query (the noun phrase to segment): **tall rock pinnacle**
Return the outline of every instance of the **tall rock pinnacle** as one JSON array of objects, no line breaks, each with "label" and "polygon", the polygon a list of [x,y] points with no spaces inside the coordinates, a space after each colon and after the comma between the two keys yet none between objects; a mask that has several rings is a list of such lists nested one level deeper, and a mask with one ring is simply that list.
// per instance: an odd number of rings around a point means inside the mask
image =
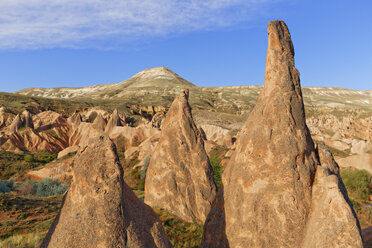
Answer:
[{"label": "tall rock pinnacle", "polygon": [[87,146],[81,148],[74,162],[73,171],[73,181],[63,201],[61,210],[51,227],[41,247],[56,247],[60,248],[81,247],[116,247],[121,248],[128,247],[160,247],[167,248],[171,246],[160,221],[153,210],[138,199],[123,179],[123,169],[118,161],[115,146],[107,136],[103,135],[91,139]]},{"label": "tall rock pinnacle", "polygon": [[[236,146],[236,150],[223,175],[226,221],[226,233],[231,247],[262,247],[266,246],[285,247],[296,247],[303,238],[302,232],[305,227],[311,204],[311,186],[316,167],[318,163],[310,134],[306,126],[304,109],[300,85],[299,74],[294,65],[294,54],[293,47],[288,29],[283,21],[273,21],[268,24],[269,41],[267,55],[265,85],[254,108],[250,114]],[[241,211],[246,214],[240,216]]]},{"label": "tall rock pinnacle", "polygon": [[150,205],[163,208],[187,221],[197,220],[202,223],[207,216],[216,193],[216,187],[213,178],[213,172],[207,155],[205,151],[201,133],[196,126],[193,120],[191,112],[191,108],[188,103],[189,91],[185,89],[173,102],[162,124],[162,128],[161,137],[151,159],[147,172],[145,186],[145,202]]},{"label": "tall rock pinnacle", "polygon": [[[316,247],[309,241],[310,246],[304,245],[304,240],[310,238],[309,234],[305,231],[314,206],[313,200],[314,196],[313,184],[316,172],[320,167],[317,152],[305,121],[305,114],[300,84],[299,73],[295,67],[294,58],[294,50],[290,34],[286,25],[283,21],[273,21],[268,24],[268,46],[266,62],[265,85],[236,143],[236,149],[229,162],[222,176],[223,186],[223,192],[217,196],[223,198],[216,201],[224,204],[224,208],[217,204],[218,208],[224,210],[224,215],[216,215],[214,210],[208,217],[205,227],[205,234],[202,247],[212,247],[219,243],[218,247],[299,247],[303,245],[307,247]],[[352,220],[351,226],[358,230],[357,222],[351,211],[345,211],[345,222]],[[214,215],[221,219],[218,223],[223,223],[222,228],[212,228],[210,224],[216,222]],[[329,240],[320,243],[327,246],[320,247],[333,247]],[[341,203],[346,201],[344,197],[338,199]],[[326,221],[329,226],[334,220]],[[209,237],[219,237],[218,241]],[[347,203],[344,207],[350,208]],[[312,230],[316,229],[313,224]]]}]

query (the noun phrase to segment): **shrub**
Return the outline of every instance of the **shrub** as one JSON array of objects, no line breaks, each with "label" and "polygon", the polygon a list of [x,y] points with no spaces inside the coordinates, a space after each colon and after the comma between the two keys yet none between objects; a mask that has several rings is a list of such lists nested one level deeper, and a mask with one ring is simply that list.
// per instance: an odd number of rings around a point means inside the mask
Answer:
[{"label": "shrub", "polygon": [[29,162],[34,162],[34,158],[33,155],[25,155],[24,157],[24,161]]},{"label": "shrub", "polygon": [[35,195],[38,196],[43,197],[62,194],[66,192],[68,188],[68,186],[67,184],[56,181],[49,178],[44,178],[43,180],[39,182],[35,182],[34,185]]},{"label": "shrub", "polygon": [[371,182],[371,175],[368,171],[364,170],[350,169],[345,169],[341,171],[341,176],[350,197],[356,200],[362,200],[366,201],[368,200],[368,196],[371,192],[370,186]]},{"label": "shrub", "polygon": [[36,161],[42,163],[48,163],[56,159],[57,158],[57,154],[53,154],[46,151],[40,151],[42,152],[38,152],[34,154],[33,153],[33,157],[34,161]]},{"label": "shrub", "polygon": [[0,193],[9,193],[11,190],[6,184],[5,182],[1,180],[0,183]]},{"label": "shrub", "polygon": [[29,180],[31,179],[27,179],[23,182],[18,184],[16,190],[18,193],[19,194],[25,196],[29,195],[33,195],[35,193],[34,188],[34,183],[36,182]]},{"label": "shrub", "polygon": [[32,195],[41,197],[45,197],[49,196],[58,195],[62,194],[66,192],[68,188],[67,184],[56,181],[49,178],[44,178],[41,182],[36,182],[33,180],[26,179],[24,182],[18,184],[17,186],[17,190],[18,194],[26,196],[28,195]]},{"label": "shrub", "polygon": [[0,180],[0,193],[8,193],[12,191],[15,187],[16,184],[15,184],[14,180],[4,181],[5,180]]}]

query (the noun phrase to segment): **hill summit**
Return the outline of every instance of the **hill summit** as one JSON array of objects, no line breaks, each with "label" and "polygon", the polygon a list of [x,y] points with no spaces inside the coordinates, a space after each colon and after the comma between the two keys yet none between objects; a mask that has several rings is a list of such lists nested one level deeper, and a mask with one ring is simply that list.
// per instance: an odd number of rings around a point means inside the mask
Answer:
[{"label": "hill summit", "polygon": [[178,86],[183,87],[197,87],[195,85],[182,78],[177,74],[171,70],[165,67],[157,67],[153,68],[149,68],[138,73],[131,78],[121,83],[126,88],[130,88],[134,87],[138,88],[141,87],[174,87]]}]

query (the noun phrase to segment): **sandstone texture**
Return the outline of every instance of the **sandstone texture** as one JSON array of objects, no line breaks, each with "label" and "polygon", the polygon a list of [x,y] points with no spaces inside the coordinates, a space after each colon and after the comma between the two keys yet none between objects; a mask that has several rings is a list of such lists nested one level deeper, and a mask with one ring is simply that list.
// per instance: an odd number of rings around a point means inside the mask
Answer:
[{"label": "sandstone texture", "polygon": [[339,168],[328,148],[323,144],[319,144],[317,149],[321,165],[317,169],[312,190],[312,206],[310,218],[308,220],[306,234],[303,245],[304,248],[317,247],[363,247],[363,242],[358,221],[351,202],[347,196],[347,192],[339,174]]},{"label": "sandstone texture", "polygon": [[232,137],[229,133],[229,130],[222,128],[218,126],[206,124],[204,125],[201,126],[201,127],[205,134],[207,140],[213,141],[217,143],[218,145],[225,146],[229,147],[232,146]]},{"label": "sandstone texture", "polygon": [[[245,125],[238,136],[235,150],[222,176],[223,184],[222,194],[225,218],[219,229],[206,224],[202,247],[213,247],[213,236],[220,237],[220,247],[232,247],[236,248],[251,247],[348,247],[352,243],[356,247],[362,247],[359,224],[354,214],[341,180],[338,174],[338,166],[333,160],[317,151],[305,122],[305,115],[299,75],[294,63],[294,49],[287,26],[281,20],[268,23],[268,34],[269,38],[266,63],[265,85]],[[215,222],[213,208],[205,223]],[[337,228],[338,232],[332,230]]]},{"label": "sandstone texture", "polygon": [[20,115],[16,115],[16,116],[13,120],[9,127],[7,128],[8,132],[15,132],[22,127],[23,121]]},{"label": "sandstone texture", "polygon": [[101,113],[99,113],[96,118],[95,118],[93,123],[92,125],[96,130],[100,131],[104,131],[106,127],[106,121],[103,117]]},{"label": "sandstone texture", "polygon": [[157,216],[150,207],[137,198],[123,180],[123,171],[118,159],[115,146],[107,136],[91,138],[88,146],[82,147],[73,163],[73,181],[63,201],[61,210],[51,227],[41,247],[156,247],[171,247],[170,243]]},{"label": "sandstone texture", "polygon": [[213,172],[207,155],[205,151],[201,134],[193,120],[190,107],[188,101],[189,94],[188,90],[183,90],[181,94],[175,99],[162,123],[162,128],[160,140],[152,156],[147,172],[145,186],[145,203],[168,210],[170,212],[189,222],[196,221],[203,223],[206,218],[216,194],[216,188],[213,177]]},{"label": "sandstone texture", "polygon": [[69,117],[68,120],[69,123],[74,126],[79,126],[82,121],[82,117],[79,113],[75,113]]},{"label": "sandstone texture", "polygon": [[76,153],[79,149],[79,146],[75,145],[73,146],[67,147],[67,148],[59,152],[57,158],[60,159],[72,153]]},{"label": "sandstone texture", "polygon": [[105,132],[108,133],[109,133],[117,126],[122,126],[122,122],[119,115],[117,110],[115,108],[115,110],[111,115],[107,124],[105,128]]}]

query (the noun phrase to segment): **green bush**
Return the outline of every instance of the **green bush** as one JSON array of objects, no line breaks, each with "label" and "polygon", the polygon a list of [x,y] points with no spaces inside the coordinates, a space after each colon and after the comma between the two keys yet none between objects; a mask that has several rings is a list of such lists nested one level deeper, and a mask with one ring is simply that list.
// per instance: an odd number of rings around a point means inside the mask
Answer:
[{"label": "green bush", "polygon": [[36,161],[40,163],[48,163],[56,159],[57,158],[57,154],[53,154],[46,151],[43,151],[35,153],[34,152],[33,157],[34,161]]},{"label": "green bush", "polygon": [[217,156],[215,156],[210,158],[210,162],[214,173],[214,180],[218,189],[221,189],[222,185],[222,182],[221,175],[223,171],[223,168],[221,164],[221,158]]},{"label": "green bush", "polygon": [[34,187],[35,195],[37,196],[44,197],[49,196],[58,195],[62,194],[66,192],[68,188],[68,186],[67,184],[56,181],[49,178],[44,178],[42,181],[38,182],[34,182]]},{"label": "green bush", "polygon": [[360,200],[367,201],[368,199],[368,195],[371,194],[371,190],[370,186],[371,182],[371,175],[368,171],[364,170],[350,169],[345,169],[341,171],[341,176],[350,197],[356,200]]},{"label": "green bush", "polygon": [[48,163],[56,159],[57,158],[57,154],[53,154],[48,152],[42,151],[41,152],[37,152],[33,154],[28,154],[24,156],[24,161],[32,163],[33,162],[44,163]]},{"label": "green bush", "polygon": [[24,157],[24,161],[29,162],[34,162],[34,158],[33,155],[25,155]]}]

